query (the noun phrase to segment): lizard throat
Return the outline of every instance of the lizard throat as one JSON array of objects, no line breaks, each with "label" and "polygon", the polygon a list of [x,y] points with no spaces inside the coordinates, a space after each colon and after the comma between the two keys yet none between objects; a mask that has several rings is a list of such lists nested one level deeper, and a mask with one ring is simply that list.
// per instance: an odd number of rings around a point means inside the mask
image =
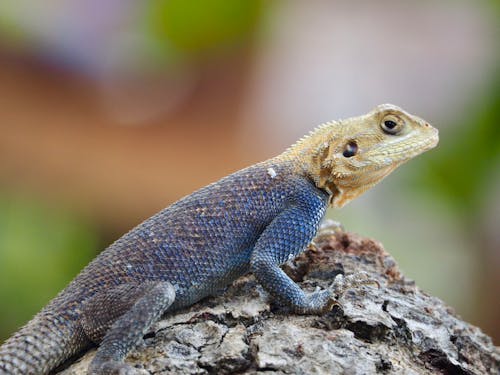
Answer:
[{"label": "lizard throat", "polygon": [[341,196],[341,192],[335,183],[333,179],[333,174],[332,176],[333,171],[331,167],[320,167],[319,170],[318,177],[313,179],[317,187],[322,190],[326,191],[329,196],[329,207],[337,207],[335,202],[340,194]]},{"label": "lizard throat", "polygon": [[352,200],[358,197],[378,183],[393,171],[400,164],[399,163],[391,165],[385,167],[369,171],[369,173],[356,174],[340,177],[334,180],[336,189],[338,193],[333,196],[331,200],[333,207],[340,208]]}]

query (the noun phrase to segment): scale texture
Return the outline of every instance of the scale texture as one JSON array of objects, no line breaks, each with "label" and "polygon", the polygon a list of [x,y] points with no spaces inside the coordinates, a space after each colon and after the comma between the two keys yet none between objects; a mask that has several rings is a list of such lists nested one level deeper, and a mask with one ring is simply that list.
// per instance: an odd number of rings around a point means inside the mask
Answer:
[{"label": "scale texture", "polygon": [[202,298],[216,293],[239,277],[251,271],[263,287],[276,299],[297,313],[318,314],[329,311],[336,302],[335,288],[306,294],[281,270],[280,265],[300,254],[312,240],[329,204],[339,207],[363,193],[401,164],[436,145],[438,140],[437,131],[424,121],[392,105],[381,105],[366,115],[323,125],[278,156],[234,173],[183,198],[137,226],[106,249],[92,262],[53,300],[38,314],[0,347],[0,374],[46,374],[72,356],[94,345],[99,345],[97,353],[89,368],[89,374],[138,374],[138,370],[122,362],[127,353],[138,344],[151,325],[163,314],[191,305]]}]

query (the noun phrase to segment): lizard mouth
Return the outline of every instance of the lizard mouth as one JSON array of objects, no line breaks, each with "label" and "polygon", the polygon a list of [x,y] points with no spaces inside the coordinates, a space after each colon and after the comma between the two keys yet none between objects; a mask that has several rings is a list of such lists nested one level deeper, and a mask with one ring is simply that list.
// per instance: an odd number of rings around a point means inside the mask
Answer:
[{"label": "lizard mouth", "polygon": [[[415,134],[409,134],[403,139],[396,139],[392,142],[376,148],[369,152],[369,157],[375,160],[384,160],[383,165],[388,165],[397,162],[404,162],[437,146],[439,141],[439,133],[437,129],[428,125],[429,131],[415,139]],[[391,149],[391,151],[388,155],[387,148]]]},{"label": "lizard mouth", "polygon": [[411,157],[415,156],[422,153],[434,148],[438,145],[439,141],[439,133],[437,129],[431,127],[432,130],[430,135],[426,135],[426,136],[418,140],[412,144],[411,141],[407,146],[407,153],[411,153]]}]

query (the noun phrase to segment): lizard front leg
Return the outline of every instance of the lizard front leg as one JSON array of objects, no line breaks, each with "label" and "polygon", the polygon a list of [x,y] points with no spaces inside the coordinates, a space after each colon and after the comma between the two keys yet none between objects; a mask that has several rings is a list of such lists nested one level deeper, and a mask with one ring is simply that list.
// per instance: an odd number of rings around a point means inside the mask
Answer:
[{"label": "lizard front leg", "polygon": [[326,207],[326,203],[322,202],[316,194],[313,197],[296,202],[287,208],[268,225],[259,238],[254,247],[251,258],[251,270],[259,282],[272,296],[298,313],[309,314],[322,313],[331,309],[334,305],[338,304],[330,290],[325,290],[307,294],[283,272],[279,266],[302,252],[312,239],[317,231],[321,219]]},{"label": "lizard front leg", "polygon": [[94,358],[89,367],[89,375],[109,375],[113,374],[128,375],[139,374],[138,370],[124,363],[123,360],[129,351],[136,346],[150,327],[175,300],[175,288],[168,282],[146,282],[142,284],[122,284],[112,289],[98,294],[90,301],[84,305],[81,322],[85,334],[95,342],[101,342]]},{"label": "lizard front leg", "polygon": [[[292,308],[295,312],[303,314],[315,314],[327,312],[337,305],[341,305],[337,300],[346,290],[364,285],[373,284],[379,285],[377,281],[369,278],[364,274],[355,274],[347,276],[338,275],[329,289],[307,294],[285,274],[280,265],[292,259],[304,250],[317,233],[322,219],[326,210],[327,200],[313,187],[303,181],[298,183],[298,194],[290,199],[290,203],[265,229],[257,241],[252,252],[250,263],[251,270],[261,285],[275,298],[282,303]],[[342,231],[342,227],[336,222],[333,226],[327,225],[338,234]]]}]

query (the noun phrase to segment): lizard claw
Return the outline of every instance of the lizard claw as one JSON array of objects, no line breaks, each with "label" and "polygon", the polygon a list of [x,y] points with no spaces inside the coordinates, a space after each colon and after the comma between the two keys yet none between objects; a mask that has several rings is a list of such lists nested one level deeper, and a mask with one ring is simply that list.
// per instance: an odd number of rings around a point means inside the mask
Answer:
[{"label": "lizard claw", "polygon": [[368,273],[362,272],[351,274],[346,276],[342,274],[338,274],[335,278],[333,282],[330,287],[333,291],[335,295],[339,298],[349,289],[357,288],[364,285],[376,285],[379,290],[381,288],[379,281],[375,279],[369,277]]},{"label": "lizard claw", "polygon": [[344,310],[344,308],[341,302],[340,302],[336,299],[332,297],[328,301],[325,305],[323,311],[323,312],[327,312],[332,311],[335,306],[337,306],[342,310]]}]

